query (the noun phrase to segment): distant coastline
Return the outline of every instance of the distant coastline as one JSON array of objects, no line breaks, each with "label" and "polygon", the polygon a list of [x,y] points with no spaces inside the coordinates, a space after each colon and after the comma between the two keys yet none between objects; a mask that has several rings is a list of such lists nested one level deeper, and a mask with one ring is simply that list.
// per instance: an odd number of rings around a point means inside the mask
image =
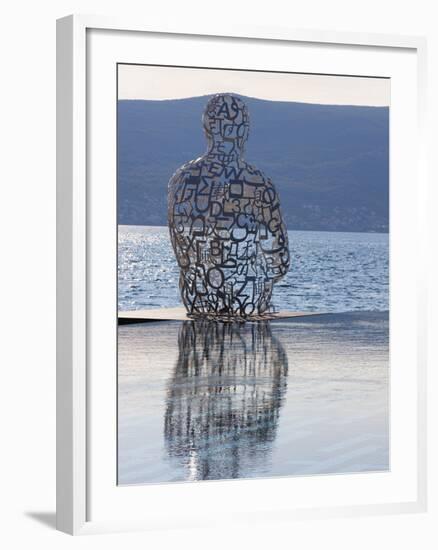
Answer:
[{"label": "distant coastline", "polygon": [[[287,227],[289,231],[297,231],[301,232],[303,231],[307,232],[326,233],[324,232],[332,233],[361,233],[380,234],[389,235],[389,231],[379,231],[375,230],[363,231],[356,231],[354,230],[348,231],[332,229],[330,230],[308,229],[291,228]],[[130,223],[122,223],[118,222],[118,227],[138,227],[163,228],[167,229],[167,224],[142,223],[144,224]]]},{"label": "distant coastline", "polygon": [[[271,178],[280,194],[283,216],[289,229],[304,231],[321,231],[385,233],[389,232],[389,108],[340,105],[328,105],[272,101],[244,97],[250,113],[251,128],[246,155],[248,162],[252,162]],[[184,99],[149,101],[145,100],[118,100],[118,221],[129,226],[141,224],[158,226],[167,224],[167,184],[171,176],[182,164],[203,154],[206,146],[201,124],[201,115],[209,96]]]}]

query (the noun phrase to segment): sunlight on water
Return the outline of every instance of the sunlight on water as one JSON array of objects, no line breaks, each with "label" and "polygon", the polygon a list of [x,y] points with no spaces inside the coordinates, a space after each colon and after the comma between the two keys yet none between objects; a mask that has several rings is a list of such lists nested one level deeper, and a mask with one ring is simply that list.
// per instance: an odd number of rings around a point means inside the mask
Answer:
[{"label": "sunlight on water", "polygon": [[[360,310],[385,311],[389,309],[389,265],[389,234],[288,231],[291,255],[291,267],[286,277],[275,286],[273,300],[276,307],[284,310],[321,311],[339,312]],[[181,306],[178,286],[178,269],[166,227],[130,226],[119,226],[118,274],[119,310]]]}]

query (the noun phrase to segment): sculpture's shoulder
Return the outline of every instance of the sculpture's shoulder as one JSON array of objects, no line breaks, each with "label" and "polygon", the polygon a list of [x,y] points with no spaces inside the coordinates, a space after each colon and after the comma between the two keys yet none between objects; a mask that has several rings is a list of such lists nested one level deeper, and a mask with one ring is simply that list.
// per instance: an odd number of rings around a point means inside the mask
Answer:
[{"label": "sculpture's shoulder", "polygon": [[243,167],[241,176],[247,181],[252,184],[257,185],[262,185],[268,182],[269,180],[262,170],[257,167],[256,166],[245,161]]},{"label": "sculpture's shoulder", "polygon": [[277,193],[276,188],[271,178],[267,176],[262,170],[251,164],[245,162],[245,168],[242,174],[242,178],[248,185],[253,187],[258,190],[263,192],[268,191],[269,195],[274,195],[277,199]]},{"label": "sculpture's shoulder", "polygon": [[189,177],[195,177],[200,175],[202,169],[203,163],[203,157],[199,157],[186,163],[179,167],[171,177],[168,185],[170,189],[176,186],[185,181]]}]

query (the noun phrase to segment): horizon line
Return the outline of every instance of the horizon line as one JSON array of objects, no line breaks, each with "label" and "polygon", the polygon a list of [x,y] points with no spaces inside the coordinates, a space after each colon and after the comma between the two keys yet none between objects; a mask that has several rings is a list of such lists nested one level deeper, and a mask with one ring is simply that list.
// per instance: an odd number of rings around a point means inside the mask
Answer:
[{"label": "horizon line", "polygon": [[168,100],[185,99],[218,93],[235,93],[242,96],[268,101],[277,101],[322,105],[344,105],[374,107],[390,106],[391,90],[390,78],[366,75],[321,74],[315,73],[291,72],[254,69],[248,69],[154,65],[144,65],[117,63],[117,94],[120,99],[164,101]]},{"label": "horizon line", "polygon": [[[313,105],[331,107],[331,106],[336,107],[378,108],[389,109],[390,105],[359,104],[349,103],[326,103],[306,101],[298,101],[283,99],[274,99],[257,97],[229,91],[230,92],[217,92],[220,93],[226,93],[249,99],[254,100],[272,103],[288,103],[304,105]],[[211,97],[217,94],[212,93],[210,94],[204,94],[192,96],[185,96],[162,98],[127,97],[117,97],[117,101],[139,101],[156,102],[177,101],[181,101],[189,99],[198,99]]]}]

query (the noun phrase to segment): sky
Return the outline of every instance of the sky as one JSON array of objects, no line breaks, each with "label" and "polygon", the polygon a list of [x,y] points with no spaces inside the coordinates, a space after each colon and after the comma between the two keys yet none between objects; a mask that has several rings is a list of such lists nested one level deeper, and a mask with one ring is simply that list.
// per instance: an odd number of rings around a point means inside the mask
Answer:
[{"label": "sky", "polygon": [[206,95],[214,93],[227,92],[266,100],[341,105],[389,106],[390,102],[390,80],[381,78],[306,74],[260,72],[250,71],[154,66],[120,64],[118,68],[118,99],[138,99],[155,100],[176,99]]}]

